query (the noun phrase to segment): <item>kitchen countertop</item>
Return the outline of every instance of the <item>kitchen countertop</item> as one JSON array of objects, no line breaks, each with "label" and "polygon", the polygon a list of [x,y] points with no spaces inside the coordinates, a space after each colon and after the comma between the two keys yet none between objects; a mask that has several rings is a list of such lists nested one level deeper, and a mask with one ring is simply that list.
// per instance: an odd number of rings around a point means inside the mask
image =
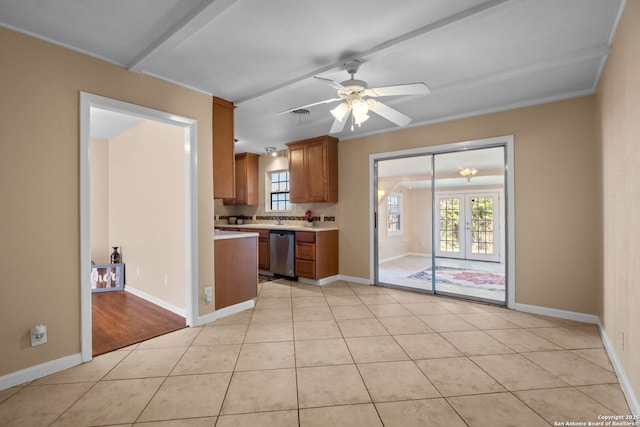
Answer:
[{"label": "kitchen countertop", "polygon": [[233,239],[237,238],[258,237],[258,233],[246,232],[234,231],[218,230],[214,230],[214,240]]},{"label": "kitchen countertop", "polygon": [[215,227],[230,228],[236,228],[240,230],[245,229],[253,229],[280,230],[297,231],[320,232],[338,230],[338,227],[325,227],[317,226],[311,227],[296,225],[285,224],[281,225],[271,224],[257,224],[244,224],[240,225],[234,224],[216,224]]}]

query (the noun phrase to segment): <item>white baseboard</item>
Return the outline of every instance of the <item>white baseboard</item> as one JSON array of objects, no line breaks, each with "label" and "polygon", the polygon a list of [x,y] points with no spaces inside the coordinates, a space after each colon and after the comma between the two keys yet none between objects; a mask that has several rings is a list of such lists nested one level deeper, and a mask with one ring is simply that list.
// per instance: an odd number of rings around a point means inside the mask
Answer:
[{"label": "white baseboard", "polygon": [[372,281],[371,280],[367,278],[363,278],[352,276],[343,275],[339,275],[338,277],[340,281],[341,280],[354,283],[366,285],[372,285]]},{"label": "white baseboard", "polygon": [[173,305],[165,301],[148,294],[142,291],[132,287],[128,285],[125,285],[125,291],[132,293],[132,294],[148,301],[152,303],[176,314],[182,317],[186,317],[186,310]]},{"label": "white baseboard", "polygon": [[431,258],[432,256],[432,254],[430,253],[423,253],[411,252],[407,254],[410,256],[414,256],[418,257]]},{"label": "white baseboard", "polygon": [[319,280],[315,280],[299,277],[298,278],[298,282],[308,284],[322,286],[336,281],[341,279],[339,275],[333,275],[335,276],[330,276]]},{"label": "white baseboard", "polygon": [[565,319],[595,324],[599,324],[600,322],[598,316],[594,315],[557,309],[538,306],[516,303],[513,308],[518,311],[521,311],[529,313],[550,316]]},{"label": "white baseboard", "polygon": [[218,319],[249,309],[253,308],[255,305],[255,301],[252,299],[247,301],[223,308],[202,316],[199,316],[194,326],[200,326],[208,323],[213,322]]},{"label": "white baseboard", "polygon": [[638,416],[640,415],[640,404],[632,388],[628,378],[617,356],[606,332],[600,321],[598,321],[598,325],[601,335],[605,350],[607,353],[618,378],[622,390],[632,414]]},{"label": "white baseboard", "polygon": [[0,377],[0,390],[1,390],[28,382],[81,364],[82,360],[81,353],[77,353],[72,355],[53,360],[8,374]]},{"label": "white baseboard", "polygon": [[380,264],[391,261],[403,258],[409,255],[409,253],[404,253],[402,254],[401,254],[386,258],[383,259],[379,259],[378,263]]},{"label": "white baseboard", "polygon": [[398,255],[378,260],[379,264],[403,258],[409,256],[421,257],[426,258],[430,258],[432,254],[428,253],[408,252],[409,253],[405,253]]}]

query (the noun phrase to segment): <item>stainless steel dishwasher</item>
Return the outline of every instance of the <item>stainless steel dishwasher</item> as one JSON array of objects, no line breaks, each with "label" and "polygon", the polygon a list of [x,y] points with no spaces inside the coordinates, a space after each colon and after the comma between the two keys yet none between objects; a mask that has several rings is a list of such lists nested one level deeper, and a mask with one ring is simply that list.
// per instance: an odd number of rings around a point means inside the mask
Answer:
[{"label": "stainless steel dishwasher", "polygon": [[279,231],[277,230],[270,230],[270,271],[275,275],[293,278],[295,278],[295,261],[294,250],[295,232],[286,230]]}]

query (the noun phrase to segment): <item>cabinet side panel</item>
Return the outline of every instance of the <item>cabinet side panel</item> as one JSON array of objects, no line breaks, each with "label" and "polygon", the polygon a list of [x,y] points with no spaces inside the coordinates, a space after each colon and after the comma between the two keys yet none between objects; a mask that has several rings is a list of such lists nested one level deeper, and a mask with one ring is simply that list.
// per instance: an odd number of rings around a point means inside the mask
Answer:
[{"label": "cabinet side panel", "polygon": [[328,187],[327,202],[334,203],[338,203],[339,196],[338,191],[338,141],[334,139],[328,139],[327,144],[327,173]]},{"label": "cabinet side panel", "polygon": [[[246,301],[257,296],[258,268],[258,258],[257,237],[240,238],[216,240],[214,253],[215,265],[215,308],[218,309]],[[243,268],[237,268],[240,263]]]},{"label": "cabinet side panel", "polygon": [[235,167],[234,144],[234,107],[232,103],[213,97],[212,118],[213,161],[214,198],[226,198],[230,199],[235,198]]},{"label": "cabinet side panel", "polygon": [[249,205],[254,205],[254,206],[259,204],[259,156],[252,153],[247,153],[246,191],[246,204]]},{"label": "cabinet side panel", "polygon": [[339,274],[339,254],[338,231],[334,230],[328,231],[318,232],[316,238],[316,266],[317,278],[319,279]]}]

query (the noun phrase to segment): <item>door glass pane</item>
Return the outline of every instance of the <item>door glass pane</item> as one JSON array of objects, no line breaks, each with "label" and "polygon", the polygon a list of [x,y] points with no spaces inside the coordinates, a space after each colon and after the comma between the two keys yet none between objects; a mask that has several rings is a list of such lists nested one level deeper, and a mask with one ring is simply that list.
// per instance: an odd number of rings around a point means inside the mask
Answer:
[{"label": "door glass pane", "polygon": [[434,155],[434,199],[438,208],[434,211],[436,232],[440,239],[435,248],[435,265],[434,280],[436,293],[494,302],[502,304],[506,303],[505,255],[502,250],[505,233],[504,214],[504,189],[505,175],[503,147],[497,147],[440,154]]},{"label": "door glass pane", "polygon": [[493,239],[493,206],[494,198],[490,197],[476,197],[471,199],[472,229],[472,243],[471,250],[473,254],[494,254]]},{"label": "door glass pane", "polygon": [[375,234],[376,250],[375,279],[376,283],[413,288],[428,291],[432,291],[432,224],[431,155],[424,155],[397,159],[379,160],[376,164],[376,192],[377,200],[376,211],[378,222]]},{"label": "door glass pane", "polygon": [[460,213],[460,200],[457,198],[439,198],[440,220],[440,251],[445,252],[452,252],[456,253],[460,252],[459,235]]}]

